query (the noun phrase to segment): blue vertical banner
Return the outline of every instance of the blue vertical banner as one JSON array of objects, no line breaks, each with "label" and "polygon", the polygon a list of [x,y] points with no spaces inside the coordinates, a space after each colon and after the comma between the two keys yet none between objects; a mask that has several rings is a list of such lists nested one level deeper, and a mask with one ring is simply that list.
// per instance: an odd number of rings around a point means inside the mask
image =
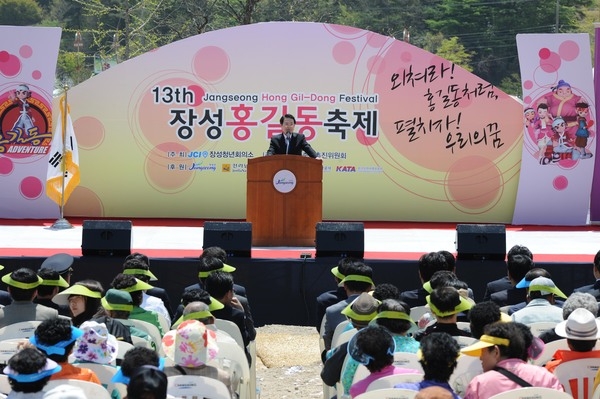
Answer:
[{"label": "blue vertical banner", "polygon": [[585,34],[517,34],[517,43],[523,90],[523,144],[520,177],[512,224],[575,225],[587,225],[595,159],[598,155],[596,149],[597,114],[591,61],[589,36]]},{"label": "blue vertical banner", "polygon": [[52,136],[52,96],[61,32],[61,28],[0,26],[0,187],[0,218],[55,218],[59,216],[59,207],[45,195],[46,178],[48,158]]}]

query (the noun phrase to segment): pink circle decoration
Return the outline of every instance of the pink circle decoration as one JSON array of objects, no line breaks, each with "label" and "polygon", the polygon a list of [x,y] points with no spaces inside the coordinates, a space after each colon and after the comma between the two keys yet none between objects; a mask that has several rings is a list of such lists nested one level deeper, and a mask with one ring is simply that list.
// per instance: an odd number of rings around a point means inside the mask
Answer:
[{"label": "pink circle decoration", "polygon": [[359,127],[356,131],[356,135],[357,141],[361,144],[365,146],[370,146],[376,143],[377,142],[379,137],[370,137],[366,136],[364,129],[360,128]]},{"label": "pink circle decoration", "polygon": [[560,175],[556,177],[555,177],[553,181],[553,188],[559,191],[565,190],[568,186],[568,179],[564,175]]},{"label": "pink circle decoration", "polygon": [[93,149],[101,145],[105,137],[105,131],[104,126],[101,121],[94,117],[86,116],[75,119],[73,126],[74,132],[86,132],[77,136],[78,147],[85,149]]},{"label": "pink circle decoration", "polygon": [[346,41],[342,41],[335,44],[333,48],[332,53],[333,58],[337,63],[345,65],[351,63],[354,59],[356,55],[356,51],[354,46],[350,42]]},{"label": "pink circle decoration", "polygon": [[34,80],[38,80],[41,79],[42,75],[41,71],[37,70],[34,70],[32,73],[32,77]]},{"label": "pink circle decoration", "polygon": [[194,103],[189,105],[195,106],[199,106],[201,103],[202,105],[202,100],[205,94],[205,89],[198,85],[190,85],[189,87],[188,85],[188,90],[192,91],[194,94]]},{"label": "pink circle decoration", "polygon": [[333,31],[346,35],[354,35],[358,33],[362,33],[362,29],[357,28],[349,26],[341,25],[330,24],[330,25],[326,26]]},{"label": "pink circle decoration", "polygon": [[538,53],[540,59],[547,59],[550,55],[551,51],[547,48],[541,48]]},{"label": "pink circle decoration", "polygon": [[217,82],[228,75],[230,68],[230,60],[228,54],[222,48],[215,46],[207,46],[197,51],[192,60],[192,68],[196,76],[208,82]]},{"label": "pink circle decoration", "polygon": [[14,170],[14,166],[13,162],[10,158],[4,157],[0,157],[0,175],[9,175]]},{"label": "pink circle decoration", "polygon": [[4,63],[8,61],[10,57],[10,54],[6,51],[0,51],[0,63]]},{"label": "pink circle decoration", "polygon": [[[9,53],[2,52],[8,54],[7,59],[5,55],[0,56],[0,74],[1,74],[7,77],[13,77],[17,75],[21,70],[21,63],[20,59],[16,56]],[[1,61],[5,59],[5,61]]]},{"label": "pink circle decoration", "polygon": [[80,185],[73,192],[69,200],[65,205],[65,213],[72,215],[86,215],[90,217],[105,217],[104,207],[102,201],[96,193],[88,188]]},{"label": "pink circle decoration", "polygon": [[367,44],[371,47],[374,48],[378,48],[382,47],[385,43],[387,39],[388,38],[384,36],[379,34],[373,33],[371,33],[368,38]]},{"label": "pink circle decoration", "polygon": [[558,52],[562,59],[568,61],[572,61],[576,59],[579,55],[580,51],[579,47],[577,43],[571,40],[566,40],[560,44]]},{"label": "pink circle decoration", "polygon": [[402,52],[400,56],[400,59],[405,62],[411,62],[412,60],[412,55],[410,52],[406,51],[404,52]]},{"label": "pink circle decoration", "polygon": [[552,52],[550,56],[543,61],[541,61],[539,65],[544,71],[549,73],[551,72],[555,72],[559,70],[562,62],[561,58],[557,53],[553,52]]},{"label": "pink circle decoration", "polygon": [[528,90],[532,88],[534,84],[533,85],[533,81],[529,80],[527,80],[523,82],[523,87]]},{"label": "pink circle decoration", "polygon": [[33,54],[33,49],[28,45],[23,45],[19,50],[19,55],[24,58],[30,58]]},{"label": "pink circle decoration", "polygon": [[373,74],[377,74],[385,70],[385,60],[383,57],[379,56],[372,56],[374,57],[370,57],[367,61],[367,67],[369,71]]},{"label": "pink circle decoration", "polygon": [[[172,104],[161,101],[157,105],[155,102],[155,97],[149,88],[142,96],[138,98],[135,107],[135,112],[138,126],[135,127],[135,135],[150,143],[152,147],[156,147],[165,141],[165,135],[169,134],[175,139],[181,135],[193,134],[190,138],[185,140],[185,144],[189,149],[198,148],[208,139],[204,132],[212,125],[208,122],[200,126],[197,123],[202,116],[195,113],[190,118],[190,113],[186,111],[177,116],[171,113]],[[180,77],[166,78],[154,81],[148,83],[148,87],[171,88],[186,88],[199,85],[197,81]],[[190,106],[184,105],[180,107],[184,109],[194,109]],[[214,106],[205,107],[213,112]],[[193,102],[196,103],[198,99],[194,98]],[[187,96],[186,101],[189,101],[189,96]],[[194,97],[197,91],[194,90]]]},{"label": "pink circle decoration", "polygon": [[450,195],[450,199],[457,205],[467,209],[476,210],[492,205],[499,197],[503,186],[501,174],[494,162],[488,159],[477,156],[470,156],[459,160],[451,166],[448,172],[446,180],[447,191]]},{"label": "pink circle decoration", "polygon": [[21,182],[19,188],[21,193],[25,198],[30,199],[35,199],[39,197],[42,193],[43,184],[38,177],[30,176],[25,178]]},{"label": "pink circle decoration", "polygon": [[525,102],[523,103],[530,104],[532,103],[532,98],[529,96],[525,96],[523,100]]},{"label": "pink circle decoration", "polygon": [[[184,190],[193,180],[195,173],[189,170],[192,160],[178,155],[189,152],[187,148],[179,143],[173,142],[168,142],[160,144],[148,153],[145,163],[145,174],[147,179],[158,192],[178,192]],[[187,166],[187,170],[170,170],[168,166],[172,164],[177,165],[182,164]],[[177,154],[175,157],[166,157],[167,152]]]}]

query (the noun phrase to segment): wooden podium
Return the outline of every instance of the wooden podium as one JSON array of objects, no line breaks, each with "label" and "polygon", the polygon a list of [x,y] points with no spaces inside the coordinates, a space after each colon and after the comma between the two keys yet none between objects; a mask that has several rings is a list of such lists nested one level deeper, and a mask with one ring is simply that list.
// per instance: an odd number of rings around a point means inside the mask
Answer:
[{"label": "wooden podium", "polygon": [[322,161],[308,157],[293,155],[275,155],[249,159],[247,167],[247,197],[246,220],[252,223],[252,246],[284,246],[315,247],[315,228],[317,223],[322,221],[322,178],[323,172]]}]

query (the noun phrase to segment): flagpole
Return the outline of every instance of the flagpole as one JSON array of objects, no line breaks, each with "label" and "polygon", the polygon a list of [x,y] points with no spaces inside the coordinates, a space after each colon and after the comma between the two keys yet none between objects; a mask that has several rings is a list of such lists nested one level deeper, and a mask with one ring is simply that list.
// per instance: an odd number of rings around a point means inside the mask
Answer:
[{"label": "flagpole", "polygon": [[67,98],[69,87],[67,84],[63,84],[64,96],[64,102],[62,116],[62,130],[60,133],[63,139],[62,140],[63,146],[62,151],[61,168],[62,172],[61,191],[60,218],[55,221],[51,227],[51,229],[61,230],[74,228],[73,226],[64,216],[65,194],[65,176],[66,168],[65,164],[66,148],[66,132],[67,126],[68,104]]}]

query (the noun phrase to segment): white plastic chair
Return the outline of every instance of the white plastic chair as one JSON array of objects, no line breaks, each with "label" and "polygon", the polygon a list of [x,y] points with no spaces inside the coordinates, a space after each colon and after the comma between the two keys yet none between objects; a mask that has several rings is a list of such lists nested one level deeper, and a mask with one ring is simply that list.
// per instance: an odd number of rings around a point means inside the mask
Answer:
[{"label": "white plastic chair", "polygon": [[188,375],[183,375],[179,376],[171,376],[167,378],[168,382],[167,393],[178,398],[186,399],[199,398],[197,397],[208,399],[231,399],[230,391],[224,383],[216,379],[202,376]]},{"label": "white plastic chair", "polygon": [[348,342],[358,331],[357,329],[353,328],[351,329],[343,332],[336,337],[334,341],[332,341],[332,349],[337,347]]},{"label": "white plastic chair", "polygon": [[157,314],[159,323],[164,334],[171,330],[171,325],[170,323],[164,315],[158,312],[156,312]]},{"label": "white plastic chair", "polygon": [[158,328],[154,324],[140,320],[134,319],[118,319],[121,323],[127,326],[133,326],[147,333],[155,343],[157,352],[161,358],[164,354],[161,343],[162,341],[162,336]]},{"label": "white plastic chair", "polygon": [[23,338],[16,338],[10,339],[0,341],[0,364],[7,364],[8,360],[18,351],[20,346],[25,342],[28,342],[28,340]]},{"label": "white plastic chair", "polygon": [[344,320],[338,324],[334,330],[334,331],[331,342],[331,348],[335,348],[336,346],[334,343],[336,342],[336,338],[341,334],[347,330],[351,329],[352,327],[351,325],[349,328],[350,321],[348,320]]},{"label": "white plastic chair", "polygon": [[396,384],[405,383],[417,383],[423,380],[423,374],[416,373],[412,374],[397,374],[384,377],[378,379],[370,383],[368,387],[367,386],[367,391],[378,390],[376,389],[393,388]]},{"label": "white plastic chair", "polygon": [[549,361],[550,361],[557,350],[569,350],[568,344],[566,339],[560,339],[546,343],[542,352],[538,358],[533,360],[533,364],[541,366],[545,365]]},{"label": "white plastic chair", "polygon": [[476,338],[463,336],[453,336],[453,337],[457,342],[458,343],[460,348],[463,348],[468,346],[478,341]]},{"label": "white plastic chair", "polygon": [[402,352],[394,352],[394,365],[400,367],[404,368],[413,369],[418,373],[424,374],[424,372],[420,363],[418,355],[414,353]]},{"label": "white plastic chair", "polygon": [[471,331],[471,327],[469,322],[460,321],[456,323],[458,328],[461,330],[466,331],[470,333]]},{"label": "white plastic chair", "polygon": [[91,370],[96,374],[102,385],[106,388],[110,384],[112,377],[116,374],[117,370],[118,370],[116,366],[111,365],[94,363],[88,362],[82,363],[76,363],[77,367],[87,368]]},{"label": "white plastic chair", "polygon": [[598,371],[600,364],[599,358],[586,358],[582,359],[573,360],[559,364],[555,369],[553,373],[559,380],[562,384],[566,392],[570,394],[575,399],[590,399],[592,395],[594,379]]},{"label": "white plastic chair", "polygon": [[241,348],[245,348],[243,338],[238,326],[233,322],[228,320],[220,319],[215,318],[215,325],[217,329],[225,332],[231,336],[238,344]]},{"label": "white plastic chair", "polygon": [[29,338],[34,334],[35,330],[42,321],[25,321],[11,324],[4,327],[0,328],[0,337],[4,340],[12,339],[17,338]]},{"label": "white plastic chair", "polygon": [[471,380],[476,376],[483,373],[481,362],[479,357],[461,355],[457,360],[457,366],[451,376],[450,375],[449,383],[458,396],[463,397],[466,391],[466,389]]},{"label": "white plastic chair", "polygon": [[117,360],[122,360],[126,352],[134,347],[134,345],[124,341],[117,341],[118,348],[117,353]]},{"label": "white plastic chair", "polygon": [[0,374],[0,393],[4,394],[8,394],[12,389],[12,387],[10,385],[8,378],[8,376],[4,374]]},{"label": "white plastic chair", "polygon": [[416,322],[426,313],[430,312],[431,311],[429,307],[430,306],[424,305],[422,306],[416,306],[412,308],[411,307],[410,315],[411,319],[415,321]]},{"label": "white plastic chair", "polygon": [[550,330],[553,330],[557,323],[555,322],[537,322],[529,324],[528,325],[533,335],[537,337],[538,337],[543,333]]},{"label": "white plastic chair", "polygon": [[368,391],[355,397],[354,399],[411,399],[415,397],[418,391],[406,389],[388,388]]},{"label": "white plastic chair", "polygon": [[540,399],[572,399],[571,395],[565,392],[559,391],[555,389],[551,388],[533,387],[527,387],[525,388],[520,388],[507,391],[492,396],[488,399],[529,399],[533,398]]},{"label": "white plastic chair", "polygon": [[221,369],[227,370],[230,374],[231,381],[234,389],[238,392],[240,399],[248,399],[253,398],[256,392],[250,392],[250,371],[245,351],[236,344],[224,342],[226,343],[219,343],[219,351],[217,356],[213,362],[217,364]]},{"label": "white plastic chair", "polygon": [[111,399],[111,395],[109,393],[106,388],[99,384],[91,382],[81,380],[69,379],[58,379],[49,381],[44,388],[43,391],[46,392],[57,386],[62,385],[68,385],[80,387],[84,391],[86,398],[99,399]]}]

